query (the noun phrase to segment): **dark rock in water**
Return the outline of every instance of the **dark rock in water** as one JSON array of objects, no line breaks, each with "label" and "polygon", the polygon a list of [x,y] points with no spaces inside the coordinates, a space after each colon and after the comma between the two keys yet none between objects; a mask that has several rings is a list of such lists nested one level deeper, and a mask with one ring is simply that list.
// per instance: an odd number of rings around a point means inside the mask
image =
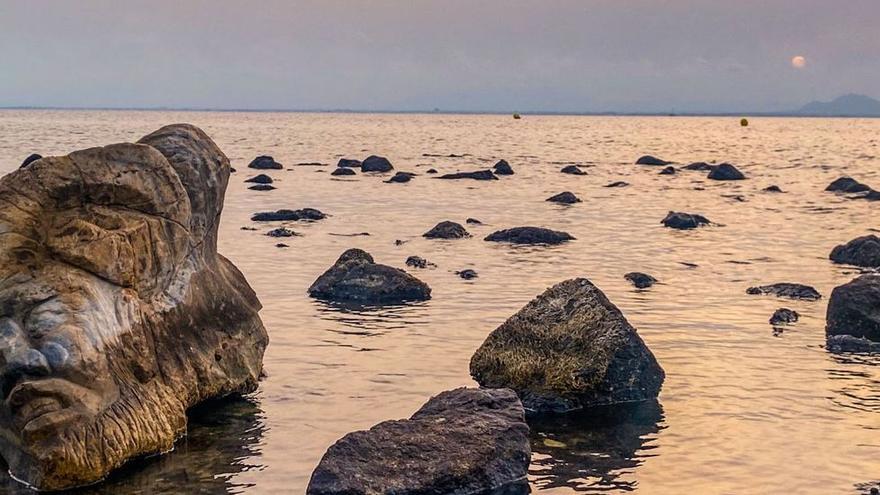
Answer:
[{"label": "dark rock in water", "polygon": [[471,224],[480,225],[483,223],[479,220],[474,218],[467,218],[466,221],[467,224]]},{"label": "dark rock in water", "polygon": [[383,182],[390,183],[405,183],[410,181],[415,174],[407,172],[398,172],[388,180]]},{"label": "dark rock in water", "polygon": [[23,162],[21,163],[20,168],[25,168],[32,163],[38,160],[43,158],[42,155],[34,153],[25,158]]},{"label": "dark rock in water", "polygon": [[579,167],[580,166],[574,165],[569,165],[564,167],[560,171],[561,173],[573,175],[586,175],[588,174]]},{"label": "dark rock in water", "polygon": [[394,241],[394,243],[396,246],[400,246],[404,244],[409,241],[398,239]]},{"label": "dark rock in water", "polygon": [[657,282],[657,279],[647,274],[639,272],[631,272],[624,275],[624,278],[633,284],[634,287],[641,289],[649,288]]},{"label": "dark rock in water", "polygon": [[880,275],[869,274],[860,276],[848,283],[834,289],[829,300],[826,317],[826,336],[845,335],[857,338],[864,338],[880,344]]},{"label": "dark rock in water", "polygon": [[337,164],[337,167],[342,168],[361,168],[362,162],[356,159],[352,159],[340,158]]},{"label": "dark rock in water", "polygon": [[244,226],[240,227],[240,230],[247,231],[255,231],[260,230],[254,227]]},{"label": "dark rock in water", "polygon": [[611,303],[603,293],[588,280],[579,278],[557,284],[532,301],[490,334],[471,359],[470,373],[482,387],[507,387],[516,391],[529,413],[563,412],[601,405],[650,400],[658,396],[665,374],[650,351],[616,306]]},{"label": "dark rock in water", "polygon": [[310,297],[334,301],[343,301],[370,304],[388,304],[431,299],[431,289],[423,282],[402,270],[388,266],[375,263],[371,255],[361,249],[349,249],[340,256],[336,263],[317,279],[308,290]]},{"label": "dark rock in water", "polygon": [[457,239],[470,237],[470,235],[463,226],[455,222],[448,221],[444,221],[439,223],[429,231],[423,234],[423,237],[431,239]]},{"label": "dark rock in water", "polygon": [[356,172],[350,168],[342,167],[338,167],[330,174],[333,176],[352,176],[356,175]]},{"label": "dark rock in water", "polygon": [[636,164],[644,165],[661,166],[665,166],[673,163],[650,155],[646,155],[639,158],[636,162]]},{"label": "dark rock in water", "polygon": [[495,174],[500,175],[513,175],[514,171],[507,161],[502,159],[495,164],[493,168]]},{"label": "dark rock in water", "polygon": [[783,192],[779,186],[775,185],[771,185],[763,189],[764,192],[775,193],[781,193]]},{"label": "dark rock in water", "polygon": [[468,280],[473,279],[478,277],[478,276],[477,272],[471,269],[465,269],[465,270],[454,272],[460,277],[463,279]]},{"label": "dark rock in water", "polygon": [[565,232],[552,230],[544,228],[526,226],[497,231],[488,236],[483,240],[494,242],[506,242],[516,244],[541,244],[554,245],[563,243],[572,240],[576,238]]},{"label": "dark rock in water", "polygon": [[756,295],[772,295],[785,298],[812,301],[818,300],[822,297],[815,288],[806,285],[794,283],[777,283],[771,285],[751,287],[746,290],[747,294]]},{"label": "dark rock in water", "polygon": [[299,236],[299,234],[289,229],[282,227],[268,231],[266,235],[272,237],[288,237]]},{"label": "dark rock in water", "polygon": [[622,181],[618,181],[607,184],[604,187],[610,188],[625,187],[629,185],[629,183]]},{"label": "dark rock in water", "polygon": [[659,174],[662,175],[674,175],[676,174],[676,170],[673,166],[668,166],[661,170]]},{"label": "dark rock in water", "polygon": [[689,171],[709,171],[713,170],[716,166],[703,162],[695,162],[685,166],[681,168]]},{"label": "dark rock in water", "polygon": [[256,184],[249,187],[248,188],[249,190],[260,191],[269,191],[277,189],[273,186],[269,184]]},{"label": "dark rock in water", "polygon": [[260,174],[256,176],[247,179],[243,182],[249,183],[266,184],[273,184],[273,179],[269,176],[264,174]]},{"label": "dark rock in water", "polygon": [[498,177],[490,170],[480,170],[482,171],[466,172],[460,172],[447,174],[437,177],[437,179],[448,179],[452,180],[461,179],[488,180],[498,180]]},{"label": "dark rock in water", "polygon": [[[880,353],[880,342],[876,342],[865,338],[860,338],[849,335],[833,335],[827,337],[826,344],[826,348],[832,352],[844,352],[867,353],[875,354]],[[871,490],[872,495],[877,492]]]},{"label": "dark rock in water", "polygon": [[874,268],[880,268],[880,237],[873,235],[869,235],[857,238],[845,244],[836,246],[832,251],[829,258],[836,263],[847,264],[861,267]]},{"label": "dark rock in water", "polygon": [[723,163],[712,168],[707,177],[708,179],[721,181],[742,180],[746,179],[745,175],[734,166],[727,163]]},{"label": "dark rock in water", "polygon": [[694,229],[704,225],[709,225],[711,222],[705,217],[701,215],[681,212],[674,212],[670,211],[667,215],[661,222],[664,226],[671,228],[682,230]]},{"label": "dark rock in water", "polygon": [[558,194],[546,199],[546,201],[559,203],[566,204],[572,204],[582,202],[577,196],[570,192],[566,191]]},{"label": "dark rock in water", "polygon": [[874,190],[872,189],[866,194],[860,196],[856,199],[862,199],[870,201],[880,201],[880,191]]},{"label": "dark rock in water", "polygon": [[871,191],[870,187],[855,180],[849,177],[840,177],[826,187],[825,191],[830,192],[857,193]]},{"label": "dark rock in water", "polygon": [[326,218],[326,214],[316,209],[310,208],[296,210],[282,209],[272,212],[259,212],[252,215],[251,220],[254,221],[298,221],[302,220],[313,221],[320,220]]},{"label": "dark rock in water", "polygon": [[421,268],[423,269],[429,266],[437,266],[434,264],[429,262],[425,259],[421,257],[417,256],[409,256],[405,262],[406,265],[415,268]]},{"label": "dark rock in water", "polygon": [[388,159],[380,156],[373,155],[368,157],[361,163],[361,172],[378,172],[382,173],[391,171],[394,168]]},{"label": "dark rock in water", "polygon": [[254,160],[252,160],[248,166],[249,168],[258,169],[283,169],[283,165],[275,161],[273,157],[267,155],[257,156]]},{"label": "dark rock in water", "polygon": [[439,172],[436,169],[432,168],[431,168],[426,171],[426,174],[436,174]]},{"label": "dark rock in water", "polygon": [[312,474],[306,495],[485,495],[496,493],[511,495],[524,495],[530,492],[526,480],[531,454],[528,426],[525,421],[522,403],[512,390],[462,388],[442,393],[429,401],[408,420],[385,421],[368,430],[349,433],[329,448]]},{"label": "dark rock in water", "polygon": [[780,308],[775,311],[769,320],[770,325],[776,325],[789,324],[797,322],[799,318],[799,314],[795,311],[787,308]]},{"label": "dark rock in water", "polygon": [[277,248],[288,248],[289,246],[289,245],[282,243],[278,243],[274,246]]}]

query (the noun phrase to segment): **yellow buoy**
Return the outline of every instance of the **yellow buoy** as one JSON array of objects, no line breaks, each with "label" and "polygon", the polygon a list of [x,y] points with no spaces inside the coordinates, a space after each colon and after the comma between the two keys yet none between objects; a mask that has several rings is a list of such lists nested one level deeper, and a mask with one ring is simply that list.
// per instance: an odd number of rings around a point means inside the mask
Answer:
[{"label": "yellow buoy", "polygon": [[740,123],[742,127],[746,127],[750,124],[749,123],[748,119],[744,118],[742,118],[740,122]]}]

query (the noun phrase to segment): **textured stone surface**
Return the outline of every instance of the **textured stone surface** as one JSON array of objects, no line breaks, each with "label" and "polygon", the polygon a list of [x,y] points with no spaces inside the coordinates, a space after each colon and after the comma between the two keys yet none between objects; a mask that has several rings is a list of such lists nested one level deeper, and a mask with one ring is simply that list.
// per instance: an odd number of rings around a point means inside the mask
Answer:
[{"label": "textured stone surface", "polygon": [[616,306],[588,280],[581,278],[563,282],[548,289],[491,333],[471,359],[470,373],[484,387],[503,387],[515,390],[528,410],[535,412],[561,412],[600,405],[647,400],[657,397],[665,375],[653,355]]},{"label": "textured stone surface", "polygon": [[202,131],[188,124],[163,127],[134,144],[119,144],[83,150],[59,157],[46,157],[0,179],[0,348],[3,354],[0,452],[15,477],[43,490],[61,489],[96,482],[130,458],[168,451],[186,428],[186,409],[207,399],[255,390],[268,337],[258,315],[260,303],[240,272],[217,252],[217,230],[230,170],[228,159]]},{"label": "textured stone surface", "polygon": [[667,215],[661,222],[665,227],[681,230],[685,230],[694,229],[704,225],[709,225],[711,222],[705,217],[701,215],[681,212],[676,212],[670,211]]},{"label": "textured stone surface", "polygon": [[308,290],[311,296],[320,299],[370,304],[397,303],[430,299],[431,289],[423,282],[402,270],[388,266],[375,263],[371,255],[361,249],[349,249],[340,256],[336,263],[317,279]]},{"label": "textured stone surface", "polygon": [[423,234],[423,237],[431,239],[457,239],[470,237],[470,235],[464,227],[456,222],[448,221],[444,221],[439,223],[427,232]]},{"label": "textured stone surface", "polygon": [[830,259],[836,263],[848,264],[856,266],[873,268],[880,267],[880,237],[873,235],[869,235],[857,238],[843,245],[839,245],[834,248],[830,254]]},{"label": "textured stone surface", "polygon": [[307,495],[362,495],[373,494],[416,495],[482,495],[502,491],[508,495],[529,493],[525,481],[530,460],[529,429],[525,422],[522,404],[511,390],[462,388],[441,393],[428,402],[409,419],[383,422],[368,430],[349,433],[329,448],[313,473],[307,491]]},{"label": "textured stone surface", "polygon": [[497,242],[506,242],[514,244],[545,244],[552,245],[559,244],[576,239],[568,233],[539,227],[527,227],[518,227],[497,231],[485,237],[484,241]]},{"label": "textured stone surface", "polygon": [[880,275],[862,275],[848,283],[834,289],[829,300],[826,317],[826,335],[830,337],[836,335],[846,335],[858,338],[865,338],[871,341],[880,343]]},{"label": "textured stone surface", "polygon": [[789,283],[786,282],[748,288],[746,292],[752,295],[772,295],[785,298],[800,300],[806,300],[813,301],[821,298],[821,294],[814,288],[806,285],[795,283]]}]

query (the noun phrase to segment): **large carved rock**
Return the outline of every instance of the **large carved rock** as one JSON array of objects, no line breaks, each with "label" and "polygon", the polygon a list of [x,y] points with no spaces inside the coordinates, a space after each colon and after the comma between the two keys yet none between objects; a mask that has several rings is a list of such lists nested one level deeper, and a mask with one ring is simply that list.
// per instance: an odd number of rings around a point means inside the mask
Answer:
[{"label": "large carved rock", "polygon": [[496,388],[504,387],[516,390],[528,412],[563,412],[601,405],[648,400],[657,398],[665,375],[651,352],[622,314],[599,289],[586,279],[577,278],[553,286],[535,299],[491,333],[470,361],[470,373],[481,386]]},{"label": "large carved rock", "polygon": [[119,144],[83,150],[60,157],[45,157],[0,179],[0,336],[2,399],[0,403],[0,451],[15,478],[45,491],[95,483],[130,458],[168,451],[186,429],[186,409],[206,399],[255,390],[268,337],[258,314],[261,304],[241,273],[217,251],[217,229],[230,170],[229,161],[208,136],[191,125],[175,125],[162,128],[134,144]]},{"label": "large carved rock", "polygon": [[441,393],[428,402],[408,420],[386,421],[368,430],[349,433],[330,447],[313,473],[307,491],[307,495],[349,495],[364,494],[426,495],[459,494],[488,495],[502,492],[508,495],[529,493],[526,477],[530,460],[529,427],[525,422],[523,406],[512,391],[503,389],[495,390],[463,388]]},{"label": "large carved rock", "polygon": [[372,304],[400,303],[410,301],[430,300],[431,290],[428,285],[402,270],[392,267],[376,263],[370,254],[362,250],[354,248],[345,251],[331,267],[316,280],[308,290],[310,296],[330,301]]}]

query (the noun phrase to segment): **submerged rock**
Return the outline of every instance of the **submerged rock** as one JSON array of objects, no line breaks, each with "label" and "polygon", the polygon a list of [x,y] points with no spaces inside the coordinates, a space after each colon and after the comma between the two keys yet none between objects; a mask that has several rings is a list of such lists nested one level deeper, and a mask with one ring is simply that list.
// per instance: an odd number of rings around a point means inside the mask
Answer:
[{"label": "submerged rock", "polygon": [[497,242],[506,242],[516,244],[541,244],[554,245],[563,243],[572,240],[576,238],[565,232],[552,230],[544,228],[528,227],[519,227],[497,231],[485,237],[484,241]]},{"label": "submerged rock", "polygon": [[431,239],[457,239],[471,237],[465,228],[461,225],[455,222],[448,221],[444,221],[439,223],[429,231],[423,234],[423,237]]},{"label": "submerged rock", "polygon": [[747,288],[747,294],[756,295],[772,295],[785,298],[800,300],[814,301],[821,298],[821,294],[813,287],[796,283],[778,283],[769,285]]},{"label": "submerged rock", "polygon": [[334,265],[318,278],[307,291],[311,297],[328,300],[354,302],[368,304],[387,304],[430,299],[431,289],[423,282],[402,270],[388,266],[375,263],[371,255],[361,249],[349,249],[341,255]]},{"label": "submerged rock", "polygon": [[470,280],[478,277],[478,275],[476,271],[471,269],[466,269],[460,271],[454,272],[461,278],[466,280]]},{"label": "submerged rock", "polygon": [[707,177],[708,179],[722,181],[743,180],[747,177],[733,165],[727,163],[723,163],[712,168]]},{"label": "submerged rock", "polygon": [[496,493],[511,495],[526,495],[529,490],[526,478],[531,455],[529,432],[521,402],[512,390],[460,388],[442,393],[429,401],[408,420],[387,421],[374,426],[369,430],[349,433],[330,447],[311,476],[306,495],[392,494],[397,495],[482,495]]},{"label": "submerged rock", "polygon": [[661,175],[674,175],[676,174],[676,170],[675,168],[671,166],[667,166],[658,173]]},{"label": "submerged rock", "polygon": [[796,311],[786,308],[780,308],[775,311],[769,320],[770,325],[779,325],[796,323],[799,319],[799,315]]},{"label": "submerged rock", "polygon": [[558,194],[546,199],[546,201],[551,202],[566,204],[572,204],[582,202],[577,196],[570,192],[566,191]]},{"label": "submerged rock", "polygon": [[447,174],[437,177],[437,179],[442,179],[453,180],[462,179],[485,180],[498,180],[498,177],[490,170],[480,170],[482,171],[466,172],[460,172]]},{"label": "submerged rock", "polygon": [[426,171],[426,174],[436,174],[439,172],[436,169],[432,168],[431,168]]},{"label": "submerged rock", "polygon": [[[829,351],[834,352],[877,353],[880,353],[880,342],[876,342],[865,338],[854,337],[850,335],[832,335],[827,337],[826,343],[826,347]],[[871,494],[873,495],[878,492],[872,490]]]},{"label": "submerged rock", "polygon": [[694,229],[704,225],[709,225],[711,222],[705,217],[701,215],[681,212],[674,212],[670,211],[667,215],[661,222],[665,227],[683,230]]},{"label": "submerged rock", "polygon": [[575,165],[569,165],[564,167],[560,171],[561,173],[573,175],[587,175],[587,172],[583,171],[579,166]]},{"label": "submerged rock", "polygon": [[495,164],[493,168],[496,175],[513,175],[514,171],[507,161],[502,159]]},{"label": "submerged rock", "polygon": [[362,162],[358,160],[354,159],[340,158],[337,164],[337,168],[362,168]]},{"label": "submerged rock", "polygon": [[830,259],[836,263],[847,264],[861,267],[874,268],[880,268],[880,237],[873,235],[868,235],[862,237],[856,238],[845,244],[836,246],[830,253]]},{"label": "submerged rock", "polygon": [[665,166],[673,163],[650,155],[646,155],[639,158],[636,162],[636,164],[644,165],[661,166]]},{"label": "submerged rock", "polygon": [[31,164],[32,163],[38,160],[43,158],[42,155],[34,153],[30,155],[24,159],[20,166],[20,168],[25,168]]},{"label": "submerged rock", "polygon": [[763,189],[764,192],[775,193],[781,193],[783,192],[781,188],[779,186],[775,185],[771,185]]},{"label": "submerged rock", "polygon": [[259,212],[252,215],[251,220],[254,221],[298,221],[302,220],[313,221],[324,219],[327,215],[317,209],[309,208],[294,210],[282,209],[272,212]]},{"label": "submerged rock", "polygon": [[247,179],[243,182],[249,183],[266,184],[271,184],[275,181],[269,176],[264,174],[259,174],[259,175]]},{"label": "submerged rock", "polygon": [[683,167],[682,168],[689,171],[709,171],[713,170],[715,166],[704,162],[695,162],[690,164]]},{"label": "submerged rock", "polygon": [[429,262],[425,259],[421,257],[417,256],[409,256],[405,262],[406,265],[415,268],[419,268],[423,269],[429,266],[437,266],[434,264]]},{"label": "submerged rock", "polygon": [[361,165],[361,172],[378,172],[382,173],[392,171],[393,167],[391,163],[387,158],[375,155],[371,155],[364,160]]},{"label": "submerged rock", "polygon": [[867,339],[875,343],[880,343],[880,275],[868,274],[859,277],[833,290],[828,305],[826,317],[826,336],[846,336]]},{"label": "submerged rock", "polygon": [[248,188],[249,190],[260,191],[268,191],[275,190],[276,188],[270,184],[256,184],[249,187]]},{"label": "submerged rock", "polygon": [[528,411],[534,413],[563,412],[595,406],[654,399],[658,396],[665,374],[650,351],[617,307],[613,305],[601,291],[586,279],[580,278],[563,282],[548,289],[491,333],[471,359],[470,374],[483,387],[506,387],[516,391]]},{"label": "submerged rock", "polygon": [[275,161],[272,156],[262,155],[257,157],[249,163],[248,167],[254,169],[283,169],[283,165]]},{"label": "submerged rock", "polygon": [[870,187],[855,180],[849,177],[840,177],[826,187],[825,191],[831,192],[854,193],[868,192],[872,189]]},{"label": "submerged rock", "polygon": [[342,167],[338,167],[330,174],[333,176],[352,176],[356,175],[356,172],[350,168]]},{"label": "submerged rock", "polygon": [[638,289],[642,289],[649,288],[659,281],[650,275],[644,273],[638,272],[631,272],[624,275],[624,278],[630,282]]},{"label": "submerged rock", "polygon": [[408,172],[398,172],[388,180],[384,182],[388,183],[405,183],[410,181],[415,174]]},{"label": "submerged rock", "polygon": [[622,181],[618,181],[607,184],[603,187],[612,188],[625,187],[629,185],[629,183]]},{"label": "submerged rock", "polygon": [[467,224],[482,225],[482,223],[480,220],[473,218],[467,218],[466,221]]},{"label": "submerged rock", "polygon": [[270,237],[287,237],[300,236],[292,230],[282,227],[280,227],[269,231],[266,235]]}]

